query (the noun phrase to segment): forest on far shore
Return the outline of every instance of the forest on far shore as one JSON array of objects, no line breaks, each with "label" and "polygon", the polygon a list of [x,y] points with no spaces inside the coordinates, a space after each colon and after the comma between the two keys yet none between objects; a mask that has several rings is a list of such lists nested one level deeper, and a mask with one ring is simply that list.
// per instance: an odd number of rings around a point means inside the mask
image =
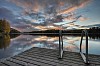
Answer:
[{"label": "forest on far shore", "polygon": [[[9,21],[8,21],[5,19],[0,19],[0,36],[2,34],[6,34],[19,33],[34,33],[32,34],[36,33],[34,34],[39,33],[41,34],[46,33],[51,33],[51,34],[55,33],[59,33],[59,30],[52,29],[50,30],[37,31],[25,32],[21,32],[15,29],[10,27]],[[74,34],[78,34],[82,33],[82,30],[84,29],[75,29],[73,30],[61,30],[63,34],[64,33]],[[88,33],[91,34],[100,34],[100,27],[94,27],[87,29]]]},{"label": "forest on far shore", "polygon": [[[53,30],[49,30],[39,31],[25,32],[23,33],[59,33],[59,30],[51,29]],[[87,30],[89,34],[100,34],[100,28],[98,27],[93,27],[89,29],[86,29]],[[62,33],[74,33],[72,34],[77,33],[78,34],[83,32],[81,31],[85,29],[73,29],[75,30],[62,30]]]}]

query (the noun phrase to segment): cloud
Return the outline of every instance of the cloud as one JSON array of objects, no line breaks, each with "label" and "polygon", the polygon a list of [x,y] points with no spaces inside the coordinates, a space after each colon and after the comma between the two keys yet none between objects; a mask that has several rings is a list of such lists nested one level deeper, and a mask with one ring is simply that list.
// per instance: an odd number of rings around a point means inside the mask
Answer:
[{"label": "cloud", "polygon": [[88,20],[88,18],[82,16],[82,17],[79,18],[79,20],[83,22],[84,21]]},{"label": "cloud", "polygon": [[23,8],[24,12],[28,12],[26,13],[31,12],[38,12],[39,10],[40,8],[41,10],[41,6],[39,4],[38,0],[8,0],[8,1],[13,3],[22,8]]},{"label": "cloud", "polygon": [[[84,7],[90,0],[42,0],[44,1],[38,0],[7,0],[9,1],[16,4],[18,6],[23,8],[24,9],[24,13],[29,14],[27,13],[38,12],[46,12],[44,13],[48,12],[46,13],[52,13],[57,12],[58,14],[62,14],[71,12],[77,9],[78,8]],[[60,12],[58,11],[61,10]]]},{"label": "cloud", "polygon": [[76,21],[77,23],[77,20],[82,21],[82,22],[88,20],[88,18],[82,15],[78,16],[74,15],[76,14],[72,14],[70,15],[69,15],[62,20],[67,21]]},{"label": "cloud", "polygon": [[27,24],[28,25],[24,24],[25,22],[22,23],[23,20],[21,19],[16,19],[16,17],[11,10],[7,9],[8,8],[1,7],[0,10],[0,19],[4,19],[5,18],[7,20],[9,20],[11,27],[12,27],[21,31],[21,30],[24,31],[22,30],[28,27],[31,27]]},{"label": "cloud", "polygon": [[[14,19],[14,22],[12,23],[13,25],[14,26],[20,29],[20,28],[26,31],[27,29],[29,32],[29,27],[31,31],[32,30],[37,30],[35,29],[39,30],[54,29],[60,29],[62,28],[58,28],[60,27],[53,24],[57,22],[55,21],[51,20],[56,18],[56,16],[63,14],[67,14],[67,17],[63,19],[68,20],[71,22],[76,20],[76,21],[78,20],[82,21],[87,20],[87,18],[83,16],[78,19],[77,19],[77,15],[72,13],[74,12],[74,11],[80,8],[82,8],[86,5],[87,5],[90,0],[6,0],[9,2],[16,5],[18,8],[21,8],[20,12],[17,12],[21,15],[19,17],[20,19]],[[73,23],[71,23],[67,26],[72,26],[76,25]],[[44,19],[44,21],[37,21],[38,18],[38,20],[40,19]],[[14,17],[12,16],[10,17],[8,18],[11,19]],[[8,17],[7,14],[6,16]],[[47,27],[50,26],[49,28]],[[12,13],[11,15],[13,15]],[[17,18],[17,16],[15,17]]]},{"label": "cloud", "polygon": [[[42,0],[44,1],[38,0],[8,0],[8,1],[13,3],[22,8],[23,9],[22,13],[25,15],[30,15],[32,14],[33,15],[33,13],[40,13],[38,12],[43,13],[44,13],[47,18],[49,15],[47,17],[47,14],[53,14],[52,17],[53,17],[57,14],[67,14],[76,10],[76,9],[84,7],[90,0]],[[30,16],[30,18],[31,17],[33,16]]]},{"label": "cloud", "polygon": [[[6,8],[2,7],[1,9],[0,7],[0,17],[1,19],[4,18],[11,21],[14,21],[15,16],[14,16],[13,12]],[[13,19],[12,20],[12,18],[13,18]]]},{"label": "cloud", "polygon": [[76,19],[76,15],[72,13],[71,13],[62,20],[67,21],[72,21]]},{"label": "cloud", "polygon": [[53,43],[53,42],[58,40],[58,37],[54,37],[49,39],[47,36],[43,36],[42,38],[41,36],[36,38],[35,37],[34,41],[47,41]]},{"label": "cloud", "polygon": [[70,6],[66,9],[62,10],[59,12],[57,13],[60,14],[67,14],[74,11],[79,8],[81,8],[85,6],[87,5],[85,4],[89,4],[87,3],[91,1],[89,0],[75,0],[76,3],[74,3],[73,4],[74,0],[73,2],[72,0],[73,5],[72,3],[71,6],[69,5]]}]

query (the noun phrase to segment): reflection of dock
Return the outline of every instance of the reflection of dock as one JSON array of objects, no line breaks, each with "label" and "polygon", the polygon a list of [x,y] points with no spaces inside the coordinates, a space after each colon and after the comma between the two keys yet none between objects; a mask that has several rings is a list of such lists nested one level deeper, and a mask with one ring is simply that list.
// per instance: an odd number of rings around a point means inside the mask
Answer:
[{"label": "reflection of dock", "polygon": [[[84,62],[83,61],[79,53],[70,52],[66,51],[64,51],[63,58],[64,59],[60,59],[56,58],[58,57],[58,50],[47,49],[41,48],[33,48],[31,49],[26,51],[20,54],[10,58],[4,59],[6,60],[1,60],[0,62],[0,66],[87,66]],[[87,65],[90,66],[100,66],[100,56],[96,55],[89,55],[90,65]]]}]

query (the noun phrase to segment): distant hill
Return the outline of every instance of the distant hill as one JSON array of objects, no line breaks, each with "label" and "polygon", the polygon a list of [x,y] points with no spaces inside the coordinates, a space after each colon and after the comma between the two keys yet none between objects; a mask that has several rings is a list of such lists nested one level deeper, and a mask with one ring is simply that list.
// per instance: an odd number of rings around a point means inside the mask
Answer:
[{"label": "distant hill", "polygon": [[21,32],[13,28],[10,28],[10,33],[19,33]]},{"label": "distant hill", "polygon": [[11,34],[14,33],[19,33],[21,32],[13,28],[10,28],[10,38],[12,39],[17,37],[21,34]]}]

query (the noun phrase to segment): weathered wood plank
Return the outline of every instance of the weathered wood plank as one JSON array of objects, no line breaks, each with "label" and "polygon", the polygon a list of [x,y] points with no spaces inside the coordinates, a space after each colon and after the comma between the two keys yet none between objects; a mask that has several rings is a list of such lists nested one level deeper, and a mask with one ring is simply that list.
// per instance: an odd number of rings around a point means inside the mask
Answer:
[{"label": "weathered wood plank", "polygon": [[[50,66],[50,65],[42,62],[43,60],[42,61],[39,59],[32,59],[32,60],[27,58],[21,57],[14,57],[16,58],[12,58],[18,60],[31,64],[35,64],[39,65]],[[39,62],[39,60],[40,60],[40,61]]]},{"label": "weathered wood plank", "polygon": [[[32,54],[26,55],[28,54],[24,55],[20,55],[18,56],[22,56],[26,57],[24,56],[29,57],[42,59],[44,60],[44,59],[52,61],[55,60],[59,61],[58,60],[57,56],[55,57],[53,57],[46,55],[35,54],[31,55]],[[66,60],[76,61],[79,62],[83,62],[83,60],[81,59],[75,59],[67,57],[64,57],[62,61],[64,62],[68,62]]]},{"label": "weathered wood plank", "polygon": [[8,66],[6,64],[0,63],[0,66]]},{"label": "weathered wood plank", "polygon": [[[0,66],[4,66],[2,65],[6,66],[88,66],[83,62],[83,61],[79,53],[72,52],[64,51],[63,59],[58,59],[58,50],[49,49],[41,48],[32,48],[28,50],[13,57],[7,59],[0,62]],[[98,55],[89,55],[90,65],[87,65],[90,66],[100,66],[100,56]]]},{"label": "weathered wood plank", "polygon": [[7,60],[8,61],[9,61],[19,64],[23,66],[39,66],[36,64],[30,64],[19,60],[13,59],[12,58]]},{"label": "weathered wood plank", "polygon": [[6,60],[3,62],[2,63],[8,66],[23,66],[9,61]]}]

